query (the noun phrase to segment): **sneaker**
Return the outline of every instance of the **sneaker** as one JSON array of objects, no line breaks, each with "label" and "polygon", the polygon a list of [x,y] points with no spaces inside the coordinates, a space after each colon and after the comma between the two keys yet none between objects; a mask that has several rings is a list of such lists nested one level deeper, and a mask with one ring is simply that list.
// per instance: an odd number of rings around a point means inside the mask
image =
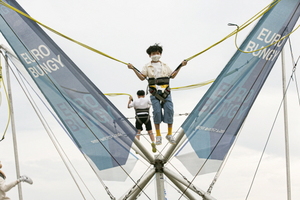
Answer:
[{"label": "sneaker", "polygon": [[27,176],[24,175],[20,177],[19,180],[23,182],[26,182],[30,184],[34,184],[33,183],[32,179]]},{"label": "sneaker", "polygon": [[167,135],[166,138],[171,144],[176,144],[175,140],[173,136],[174,135]]},{"label": "sneaker", "polygon": [[156,136],[156,145],[161,145],[162,143],[162,137],[160,136]]},{"label": "sneaker", "polygon": [[152,148],[152,152],[154,153],[158,150],[156,148],[156,144],[154,143],[151,144]]}]

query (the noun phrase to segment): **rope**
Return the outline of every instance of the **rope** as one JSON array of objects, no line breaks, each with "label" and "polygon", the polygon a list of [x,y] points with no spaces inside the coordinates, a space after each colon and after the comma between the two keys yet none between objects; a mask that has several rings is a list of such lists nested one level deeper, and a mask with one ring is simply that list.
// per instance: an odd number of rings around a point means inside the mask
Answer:
[{"label": "rope", "polygon": [[298,84],[297,77],[295,71],[296,71],[296,67],[300,58],[300,57],[299,55],[296,61],[294,59],[293,50],[291,45],[291,41],[289,37],[289,44],[291,56],[293,63],[294,69],[293,67],[293,72],[291,76],[291,79],[295,80],[296,92],[297,90],[298,103],[300,106],[300,97]]},{"label": "rope", "polygon": [[284,99],[287,94],[287,92],[290,86],[290,84],[292,80],[293,75],[295,72],[296,65],[295,64],[292,71],[292,75],[291,75],[288,83],[286,88],[284,88],[284,94],[281,101],[276,114],[275,117],[275,118],[271,127],[269,134],[268,134],[266,142],[264,146],[260,157],[252,179],[249,189],[245,198],[245,200],[247,200],[249,196],[251,191],[258,172],[260,166],[263,158],[265,154],[266,149],[268,145],[272,134],[275,127],[275,124],[279,116],[279,114],[283,105]]},{"label": "rope", "polygon": [[[81,46],[101,55],[109,58],[118,62],[128,65],[129,63],[124,62],[113,57],[98,50],[80,42],[73,39],[49,27],[35,19],[23,12],[6,3],[1,0],[0,0],[0,4],[7,7],[35,22],[40,25],[54,33],[71,41]],[[241,24],[240,28],[227,35],[227,36],[222,39],[209,47],[198,53],[184,60],[188,61],[196,57],[205,52],[224,41],[234,35],[238,32],[242,30],[252,23],[260,17],[267,12],[279,2],[282,0],[274,0],[274,1],[263,9],[258,13],[251,18],[242,25]],[[175,71],[182,66],[180,64],[176,69]],[[139,74],[141,72],[139,71],[138,71],[134,66],[134,70],[135,68]]]},{"label": "rope", "polygon": [[7,7],[24,16],[40,25],[54,33],[81,46],[90,50],[101,55],[109,58],[116,61],[127,65],[129,63],[124,62],[113,57],[87,45],[82,43],[67,36],[51,28],[40,22],[23,12],[10,5],[6,3],[1,0],[0,0],[0,4]]},{"label": "rope", "polygon": [[[279,2],[282,0],[274,0],[274,1],[264,8],[251,18],[248,20],[237,29],[229,34],[225,37],[212,45],[209,47],[198,53],[193,56],[190,57],[186,59],[188,61],[196,57],[212,48],[224,41],[232,36],[236,34],[248,26],[260,17],[267,12]],[[270,5],[273,4],[272,6]]]},{"label": "rope", "polygon": [[[8,117],[6,125],[1,139],[0,138],[0,142],[4,140],[10,123],[11,117],[11,106],[7,90],[5,84],[3,80],[2,74],[2,70],[1,59],[0,60],[0,89],[1,87],[1,81],[3,86],[3,87],[7,101],[8,107]],[[2,50],[1,52],[2,56],[4,57]],[[1,98],[0,100],[0,106],[1,104]]]},{"label": "rope", "polygon": [[[78,113],[73,107],[70,103],[65,97],[63,94],[61,94],[63,98],[65,98],[66,101],[70,106],[73,110],[78,116],[86,126],[95,137],[102,146],[112,158],[119,166],[124,172],[126,174],[127,174],[131,181],[132,180],[136,185],[136,183],[130,175],[118,161],[107,148],[100,140],[96,134],[91,130],[89,125],[87,124],[86,123]],[[141,189],[141,193],[142,191],[148,199],[150,199],[144,191],[144,190]],[[52,78],[51,80],[50,77],[48,77],[50,82],[52,82]],[[111,193],[108,193],[109,196],[112,197]],[[53,82],[54,87],[58,87],[54,84]],[[58,89],[57,90],[58,92],[62,92]],[[107,190],[108,188],[106,187],[105,189]]]},{"label": "rope", "polygon": [[[235,46],[237,50],[243,53],[253,53],[259,51],[260,51],[269,47],[280,42],[281,41],[287,38],[288,37],[297,30],[300,26],[299,24],[297,27],[298,28],[296,28],[286,35],[280,38],[279,40],[272,43],[266,46],[259,49],[258,49],[251,51],[245,51],[241,50],[237,44],[237,36],[239,31],[236,32],[235,39]],[[235,25],[237,26],[237,31],[239,28],[239,26]]]},{"label": "rope", "polygon": [[[211,79],[211,80],[206,81],[195,84],[184,86],[179,87],[175,87],[171,88],[171,90],[178,91],[183,90],[187,90],[196,88],[205,86],[206,85],[210,84],[215,81],[215,79]],[[113,97],[123,95],[131,96],[130,94],[126,93],[104,93],[104,95]]]},{"label": "rope", "polygon": [[213,79],[199,83],[185,86],[171,88],[171,90],[179,91],[180,90],[185,90],[192,89],[205,86],[206,85],[210,84],[216,80],[214,79]]},{"label": "rope", "polygon": [[103,95],[110,96],[114,96],[125,95],[132,96],[130,94],[126,93],[106,93]]},{"label": "rope", "polygon": [[[3,82],[2,73],[2,69],[1,60],[1,56],[0,59],[0,90],[1,88],[1,83]],[[0,92],[0,107],[1,105],[2,100],[1,95],[1,90]]]}]

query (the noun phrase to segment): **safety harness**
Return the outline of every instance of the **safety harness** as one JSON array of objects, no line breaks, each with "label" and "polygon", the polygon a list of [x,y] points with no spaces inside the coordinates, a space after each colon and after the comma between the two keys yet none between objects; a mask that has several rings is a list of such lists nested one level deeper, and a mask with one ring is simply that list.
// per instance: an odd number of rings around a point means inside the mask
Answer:
[{"label": "safety harness", "polygon": [[[164,103],[166,98],[167,98],[170,93],[170,89],[169,84],[170,78],[168,77],[162,77],[158,78],[149,78],[148,81],[149,92],[159,100],[163,103]],[[165,89],[163,93],[159,93],[156,87],[156,85],[158,85],[162,88],[166,88]]]},{"label": "safety harness", "polygon": [[[135,109],[136,115],[135,117],[138,122],[139,120],[139,123],[143,124],[143,121],[142,123],[141,119],[146,118],[148,119],[144,122],[145,124],[150,120],[149,109],[150,108],[145,108],[143,109]],[[147,115],[145,114],[139,114],[142,113],[147,113]]]}]

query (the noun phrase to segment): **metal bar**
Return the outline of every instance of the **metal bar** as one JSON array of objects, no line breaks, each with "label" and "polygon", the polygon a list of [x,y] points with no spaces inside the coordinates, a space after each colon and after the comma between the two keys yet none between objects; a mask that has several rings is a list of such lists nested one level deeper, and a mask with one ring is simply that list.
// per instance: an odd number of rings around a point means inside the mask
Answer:
[{"label": "metal bar", "polygon": [[164,174],[161,172],[156,172],[156,185],[157,191],[156,189],[157,195],[157,200],[164,200],[166,199],[165,196],[164,178]]},{"label": "metal bar", "polygon": [[136,198],[144,188],[154,175],[156,170],[152,169],[150,171],[143,176],[141,180],[137,181],[139,182],[133,186],[126,194],[122,196],[119,200],[135,200]]},{"label": "metal bar", "polygon": [[175,180],[186,186],[188,188],[193,191],[200,196],[205,200],[215,200],[209,193],[205,192],[186,180],[174,173],[172,171],[165,167],[164,169],[164,173],[171,181]]},{"label": "metal bar", "polygon": [[[13,106],[13,102],[11,89],[10,76],[9,72],[8,59],[7,55],[5,55],[6,74],[7,82],[7,86],[9,101],[9,106],[11,118],[11,124],[12,134],[14,153],[15,160],[16,174],[17,178],[21,177],[20,176],[20,169],[19,160],[18,149],[16,133],[15,123]],[[21,184],[18,184],[18,188],[19,200],[23,200],[22,189],[22,188]]]},{"label": "metal bar", "polygon": [[137,138],[135,138],[133,142],[134,142],[135,146],[132,146],[133,149],[138,153],[146,160],[150,163],[154,164],[152,163],[154,163],[154,158],[152,154],[147,150]]},{"label": "metal bar", "polygon": [[289,142],[288,123],[287,104],[286,84],[285,61],[284,48],[283,48],[281,53],[282,69],[282,78],[283,96],[284,114],[284,122],[285,140],[285,145],[286,163],[286,172],[287,190],[287,200],[291,200],[291,189],[290,170],[290,163],[289,146]]},{"label": "metal bar", "polygon": [[180,182],[176,179],[175,180],[172,176],[168,176],[166,173],[166,175],[174,184],[183,194],[183,195],[186,199],[193,200],[197,200],[197,198],[196,198],[191,194],[189,190],[186,190],[186,186],[185,186]]},{"label": "metal bar", "polygon": [[176,143],[175,145],[171,145],[167,150],[163,157],[164,157],[165,161],[166,163],[172,155],[176,152],[175,149],[178,149],[183,142],[188,138],[185,137],[184,139],[185,134],[183,129],[181,127],[180,130],[179,130],[177,135],[175,139]]}]

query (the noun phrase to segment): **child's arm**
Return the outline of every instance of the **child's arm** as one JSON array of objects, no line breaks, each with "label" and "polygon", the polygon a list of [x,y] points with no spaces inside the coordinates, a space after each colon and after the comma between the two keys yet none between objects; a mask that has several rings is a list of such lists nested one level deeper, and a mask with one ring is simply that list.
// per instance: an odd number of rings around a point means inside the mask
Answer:
[{"label": "child's arm", "polygon": [[129,96],[128,107],[129,108],[131,108],[130,104],[132,104],[130,103],[134,101],[133,100],[132,96]]},{"label": "child's arm", "polygon": [[185,66],[187,63],[187,61],[185,60],[183,61],[182,62],[177,68],[176,68],[174,72],[172,72],[172,75],[171,73],[170,78],[175,78],[179,71],[180,71],[181,67]]},{"label": "child's arm", "polygon": [[145,76],[131,64],[129,62],[128,65],[127,65],[129,69],[133,69],[133,70],[140,80],[142,80],[142,81],[146,79],[146,76]]}]

